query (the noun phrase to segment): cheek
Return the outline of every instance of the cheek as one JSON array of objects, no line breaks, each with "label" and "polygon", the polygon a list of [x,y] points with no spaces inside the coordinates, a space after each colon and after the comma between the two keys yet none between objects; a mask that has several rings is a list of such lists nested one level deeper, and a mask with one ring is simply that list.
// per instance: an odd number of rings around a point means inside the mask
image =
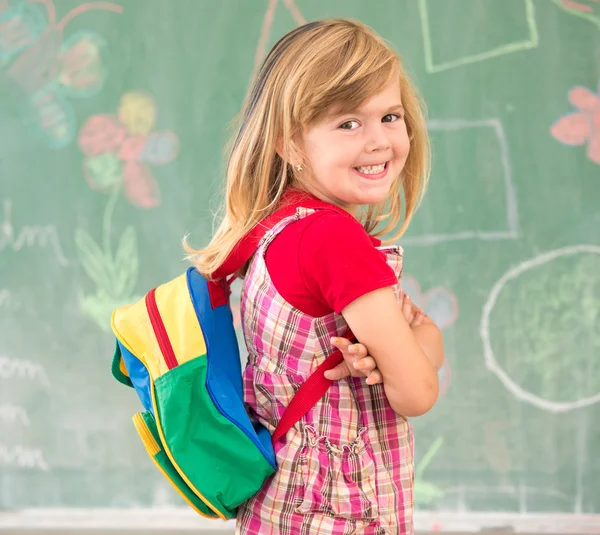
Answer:
[{"label": "cheek", "polygon": [[403,132],[399,134],[395,141],[394,146],[394,150],[398,157],[405,158],[408,154],[410,150],[410,142],[407,131],[403,128]]},{"label": "cheek", "polygon": [[343,161],[340,157],[340,154],[332,148],[329,150],[320,150],[316,151],[312,154],[310,159],[313,169],[317,174],[330,173],[335,168],[340,167]]}]

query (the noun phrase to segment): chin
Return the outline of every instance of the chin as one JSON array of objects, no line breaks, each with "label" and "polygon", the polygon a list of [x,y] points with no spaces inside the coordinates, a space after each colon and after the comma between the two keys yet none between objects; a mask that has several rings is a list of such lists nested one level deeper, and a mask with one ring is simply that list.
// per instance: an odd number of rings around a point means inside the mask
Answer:
[{"label": "chin", "polygon": [[391,187],[391,185],[383,187],[371,188],[367,190],[361,190],[357,196],[359,201],[357,204],[378,204],[384,202],[389,198]]}]

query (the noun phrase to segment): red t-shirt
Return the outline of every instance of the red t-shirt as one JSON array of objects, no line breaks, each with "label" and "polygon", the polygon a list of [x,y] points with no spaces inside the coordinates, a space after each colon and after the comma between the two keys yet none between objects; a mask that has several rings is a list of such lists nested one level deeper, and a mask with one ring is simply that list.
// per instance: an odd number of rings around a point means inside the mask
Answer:
[{"label": "red t-shirt", "polygon": [[272,281],[280,295],[289,303],[301,311],[314,317],[321,317],[334,311],[339,314],[343,308],[359,297],[377,289],[394,285],[398,282],[394,272],[386,262],[385,254],[375,248],[382,243],[367,233],[359,222],[351,214],[342,214],[327,210],[321,210],[289,225],[279,233],[269,246],[265,255],[267,268]]}]

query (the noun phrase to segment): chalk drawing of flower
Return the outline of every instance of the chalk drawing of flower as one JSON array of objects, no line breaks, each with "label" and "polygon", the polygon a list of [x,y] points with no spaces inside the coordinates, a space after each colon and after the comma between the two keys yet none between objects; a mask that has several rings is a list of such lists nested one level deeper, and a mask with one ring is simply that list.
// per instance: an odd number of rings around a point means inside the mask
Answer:
[{"label": "chalk drawing of flower", "polygon": [[444,494],[440,488],[424,479],[425,471],[444,443],[444,437],[440,436],[435,440],[416,467],[415,471],[414,494],[414,501],[416,506],[427,506],[431,505]]},{"label": "chalk drawing of flower", "polygon": [[552,0],[556,5],[571,15],[585,19],[593,23],[600,28],[600,0]]},{"label": "chalk drawing of flower", "polygon": [[98,244],[86,231],[80,228],[76,229],[75,238],[81,265],[96,287],[96,293],[90,295],[80,294],[80,301],[83,309],[103,330],[110,331],[110,313],[119,306],[136,301],[142,297],[134,295],[139,273],[139,260],[136,229],[129,225],[122,234],[114,254],[111,242],[113,213],[122,190],[131,205],[146,209],[154,208],[160,204],[159,190],[151,170],[150,165],[163,165],[172,161],[178,153],[179,144],[177,136],[170,131],[152,132],[156,119],[156,106],[152,96],[137,91],[123,94],[116,116],[108,114],[92,116],[82,127],[79,133],[79,146],[86,156],[83,165],[85,178],[92,188],[110,194],[103,215],[102,234],[102,245]]},{"label": "chalk drawing of flower", "polygon": [[[455,295],[449,290],[440,286],[432,288],[425,292],[422,291],[419,282],[412,276],[405,274],[402,280],[402,286],[404,291],[410,296],[414,303],[426,313],[436,324],[441,330],[445,330],[455,323],[458,317],[458,301]],[[446,393],[451,383],[452,372],[449,364],[446,359],[438,374],[440,387],[439,392],[440,397]]]},{"label": "chalk drawing of flower", "polygon": [[577,86],[572,88],[569,92],[568,99],[577,110],[558,119],[550,128],[551,135],[563,144],[574,146],[581,146],[587,144],[587,157],[596,164],[600,164],[600,82],[597,94],[585,87]]},{"label": "chalk drawing of flower", "polygon": [[83,153],[87,156],[84,162],[84,174],[89,184],[96,189],[109,192],[123,184],[126,197],[133,205],[144,208],[151,208],[160,204],[159,190],[149,165],[163,165],[173,160],[178,152],[178,139],[171,131],[151,132],[156,120],[156,106],[151,96],[140,92],[131,92],[123,95],[117,115],[97,115],[90,118],[82,127],[79,134],[79,145]]}]

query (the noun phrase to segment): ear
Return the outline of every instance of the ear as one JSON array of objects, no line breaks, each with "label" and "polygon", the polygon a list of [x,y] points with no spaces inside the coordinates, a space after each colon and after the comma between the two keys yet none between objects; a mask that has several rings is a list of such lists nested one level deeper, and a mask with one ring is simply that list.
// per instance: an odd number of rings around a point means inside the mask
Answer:
[{"label": "ear", "polygon": [[275,147],[276,153],[279,155],[281,159],[285,161],[286,158],[284,157],[283,146],[283,138],[279,137],[276,142]]},{"label": "ear", "polygon": [[288,149],[291,152],[286,153],[283,146],[283,138],[279,137],[275,144],[275,148],[276,152],[284,162],[286,162],[294,168],[300,163],[302,162],[301,154],[297,153],[298,149],[296,144],[294,141],[290,142]]}]

